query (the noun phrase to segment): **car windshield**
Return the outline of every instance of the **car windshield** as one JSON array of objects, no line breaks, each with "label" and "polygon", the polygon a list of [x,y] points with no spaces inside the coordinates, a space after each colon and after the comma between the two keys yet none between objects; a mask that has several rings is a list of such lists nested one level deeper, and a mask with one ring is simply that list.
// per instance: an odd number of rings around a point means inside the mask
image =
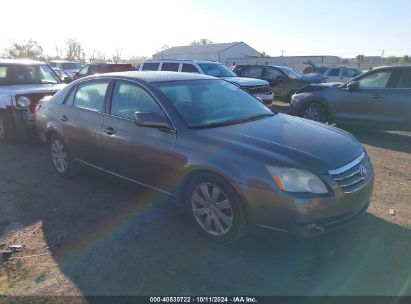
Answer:
[{"label": "car windshield", "polygon": [[61,83],[61,81],[54,71],[50,67],[46,65],[19,65],[0,65],[0,85],[11,85],[34,84],[54,84]]},{"label": "car windshield", "polygon": [[205,74],[208,75],[218,77],[236,77],[237,75],[231,70],[222,64],[212,63],[199,63],[199,65]]},{"label": "car windshield", "polygon": [[191,128],[208,128],[241,123],[275,115],[258,100],[236,86],[224,80],[193,80],[191,81],[182,81],[154,83],[175,107],[187,125]]},{"label": "car windshield", "polygon": [[289,77],[295,79],[301,78],[305,75],[293,69],[286,67],[281,67],[280,69]]},{"label": "car windshield", "polygon": [[66,63],[62,63],[61,65],[62,69],[79,69],[82,67],[77,63],[73,62],[70,62]]}]

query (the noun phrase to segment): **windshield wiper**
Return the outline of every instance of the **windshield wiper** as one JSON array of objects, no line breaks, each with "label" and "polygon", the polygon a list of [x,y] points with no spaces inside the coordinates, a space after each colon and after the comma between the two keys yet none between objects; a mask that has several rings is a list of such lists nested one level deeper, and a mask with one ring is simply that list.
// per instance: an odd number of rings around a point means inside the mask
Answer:
[{"label": "windshield wiper", "polygon": [[270,114],[271,113],[266,113],[264,114],[260,114],[245,118],[246,119],[239,119],[227,121],[226,122],[214,123],[203,125],[196,125],[190,126],[190,128],[195,129],[215,128],[216,127],[226,126],[230,125],[239,124],[264,118],[265,117],[270,117],[275,115],[274,113]]}]

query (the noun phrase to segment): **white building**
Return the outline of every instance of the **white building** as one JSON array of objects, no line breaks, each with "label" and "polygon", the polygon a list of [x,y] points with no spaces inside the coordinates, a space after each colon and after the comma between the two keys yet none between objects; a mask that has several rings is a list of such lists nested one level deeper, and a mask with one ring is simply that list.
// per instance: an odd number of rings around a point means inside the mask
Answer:
[{"label": "white building", "polygon": [[203,60],[208,60],[220,62],[230,67],[234,63],[228,60],[228,58],[252,58],[261,57],[261,53],[260,53],[245,43],[243,42],[233,42],[231,43],[216,43],[203,45],[189,46],[178,46],[169,48],[153,55],[153,59],[180,59]]}]

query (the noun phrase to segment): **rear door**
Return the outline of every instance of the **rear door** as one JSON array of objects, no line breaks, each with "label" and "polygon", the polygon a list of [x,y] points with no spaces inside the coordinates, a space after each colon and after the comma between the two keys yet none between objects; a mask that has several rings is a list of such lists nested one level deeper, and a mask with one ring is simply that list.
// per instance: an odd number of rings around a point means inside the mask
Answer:
[{"label": "rear door", "polygon": [[135,111],[146,112],[153,112],[167,118],[167,116],[164,111],[152,95],[143,87],[133,82],[123,81],[116,81],[112,93],[111,104],[108,108],[108,112],[104,116],[102,139],[104,166],[106,170],[150,187],[155,187],[161,189],[167,189],[176,174],[176,159],[174,156],[174,149],[176,138],[176,133],[153,128],[142,127],[135,124],[133,120]]},{"label": "rear door", "polygon": [[386,98],[381,98],[380,110],[383,120],[382,122],[386,128],[393,129],[411,130],[411,68],[394,69],[392,78],[384,94]]},{"label": "rear door", "polygon": [[71,151],[74,158],[95,166],[101,166],[101,130],[103,118],[102,112],[107,95],[107,89],[109,85],[109,81],[91,81],[80,84],[73,88],[65,102],[60,109],[59,116],[63,130],[64,136]]}]

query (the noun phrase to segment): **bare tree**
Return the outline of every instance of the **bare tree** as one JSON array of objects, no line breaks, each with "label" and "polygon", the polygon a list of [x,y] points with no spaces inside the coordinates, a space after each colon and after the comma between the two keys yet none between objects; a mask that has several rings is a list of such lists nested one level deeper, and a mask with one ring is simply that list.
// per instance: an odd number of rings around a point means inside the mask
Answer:
[{"label": "bare tree", "polygon": [[116,62],[120,62],[121,60],[122,49],[120,48],[116,48],[114,55],[113,53],[111,60],[112,58],[112,61]]},{"label": "bare tree", "polygon": [[83,61],[85,60],[85,54],[81,45],[76,39],[72,38],[71,38],[66,41],[66,54],[65,58],[68,60]]},{"label": "bare tree", "polygon": [[189,44],[192,46],[202,45],[213,44],[213,41],[210,40],[205,38],[201,38],[201,39],[197,41],[193,41]]},{"label": "bare tree", "polygon": [[45,59],[42,46],[38,43],[38,41],[30,39],[25,41],[21,44],[15,43],[16,42],[11,42],[11,46],[10,47],[5,49],[4,52],[4,56],[10,58],[27,58],[43,60]]}]

